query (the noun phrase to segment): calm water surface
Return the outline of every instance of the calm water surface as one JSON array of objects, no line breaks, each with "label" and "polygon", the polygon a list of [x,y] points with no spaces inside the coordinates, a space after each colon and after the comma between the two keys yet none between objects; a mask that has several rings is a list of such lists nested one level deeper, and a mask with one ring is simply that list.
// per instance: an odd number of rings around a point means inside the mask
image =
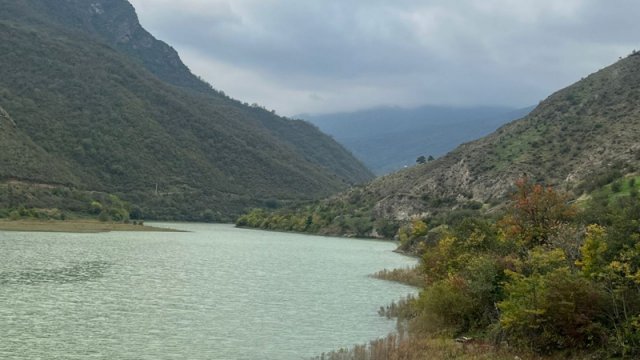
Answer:
[{"label": "calm water surface", "polygon": [[399,284],[368,278],[369,274],[384,268],[407,267],[416,261],[393,253],[394,244],[386,242],[332,238],[237,229],[229,225],[172,224],[169,226],[192,231],[187,233],[114,233],[96,234],[20,233],[0,232],[0,359],[304,359],[338,348],[364,342],[385,335],[394,328],[394,322],[377,315],[377,308],[416,290]]}]

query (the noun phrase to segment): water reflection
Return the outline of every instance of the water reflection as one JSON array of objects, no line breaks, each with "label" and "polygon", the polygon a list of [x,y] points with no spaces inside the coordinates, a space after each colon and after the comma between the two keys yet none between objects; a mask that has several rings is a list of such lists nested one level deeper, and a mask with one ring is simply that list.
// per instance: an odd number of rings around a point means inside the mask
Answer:
[{"label": "water reflection", "polygon": [[16,271],[0,272],[0,285],[36,285],[44,283],[55,283],[62,284],[95,280],[104,276],[106,272],[112,265],[112,263],[101,261],[85,261],[75,263],[69,266],[50,269],[32,269],[20,271]]}]

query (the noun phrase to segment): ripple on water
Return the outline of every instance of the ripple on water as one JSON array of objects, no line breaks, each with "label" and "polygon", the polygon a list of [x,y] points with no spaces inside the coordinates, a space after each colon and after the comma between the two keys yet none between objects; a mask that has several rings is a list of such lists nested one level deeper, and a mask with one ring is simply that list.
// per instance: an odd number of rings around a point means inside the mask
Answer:
[{"label": "ripple on water", "polygon": [[368,341],[392,331],[395,323],[377,315],[378,308],[415,290],[406,286],[369,278],[368,275],[384,268],[405,267],[414,264],[415,260],[392,253],[393,244],[375,241],[341,239],[236,229],[228,225],[172,224],[173,228],[185,228],[190,233],[123,233],[89,234],[0,233],[0,336],[0,359],[305,359],[334,349]]},{"label": "ripple on water", "polygon": [[81,261],[69,266],[47,269],[49,268],[31,269],[20,271],[10,271],[0,272],[0,286],[5,285],[37,285],[43,283],[59,283],[61,284],[74,282],[89,281],[102,277],[112,264],[105,261]]}]

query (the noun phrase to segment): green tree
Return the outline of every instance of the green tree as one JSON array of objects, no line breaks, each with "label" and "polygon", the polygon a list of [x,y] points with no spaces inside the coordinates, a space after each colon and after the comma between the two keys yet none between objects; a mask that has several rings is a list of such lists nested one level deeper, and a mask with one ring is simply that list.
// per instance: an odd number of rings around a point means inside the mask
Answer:
[{"label": "green tree", "polygon": [[144,216],[141,208],[137,206],[133,206],[130,212],[130,218],[133,220],[138,220],[143,219]]},{"label": "green tree", "polygon": [[98,219],[99,221],[103,222],[107,222],[111,220],[111,218],[109,212],[104,210],[99,214]]},{"label": "green tree", "polygon": [[580,249],[581,259],[575,262],[581,268],[584,275],[590,278],[594,278],[601,275],[605,270],[608,264],[608,262],[605,257],[607,250],[606,235],[606,231],[604,227],[597,225],[590,225],[587,229],[586,237],[584,243]]},{"label": "green tree", "polygon": [[98,201],[95,201],[95,200],[90,203],[90,212],[94,214],[99,214],[101,213],[103,209],[103,205]]},{"label": "green tree", "polygon": [[515,270],[506,270],[508,281],[504,284],[505,299],[497,304],[501,312],[500,324],[510,339],[521,345],[525,345],[538,352],[549,352],[561,349],[586,348],[595,345],[603,345],[606,339],[605,322],[603,308],[605,298],[602,289],[584,277],[572,270],[563,251],[559,249],[548,250],[541,246],[529,251],[526,258],[515,261]]}]

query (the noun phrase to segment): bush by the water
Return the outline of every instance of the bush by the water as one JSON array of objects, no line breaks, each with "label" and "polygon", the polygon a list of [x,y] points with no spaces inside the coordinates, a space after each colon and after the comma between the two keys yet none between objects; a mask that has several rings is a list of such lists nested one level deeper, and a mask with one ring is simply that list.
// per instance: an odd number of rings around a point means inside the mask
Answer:
[{"label": "bush by the water", "polygon": [[425,285],[418,298],[403,302],[401,308],[395,304],[381,310],[383,314],[401,315],[408,318],[409,334],[417,339],[439,336],[452,337],[473,334],[492,344],[508,343],[511,348],[537,354],[563,354],[569,357],[587,353],[597,358],[604,357],[636,358],[640,356],[640,197],[637,192],[627,192],[626,196],[603,199],[597,197],[580,206],[569,203],[567,196],[549,187],[533,184],[525,179],[517,183],[517,191],[504,215],[496,221],[485,219],[467,219],[445,228],[435,240],[425,237],[423,223],[415,221],[402,230],[405,242],[418,241],[422,255],[421,270]]}]

